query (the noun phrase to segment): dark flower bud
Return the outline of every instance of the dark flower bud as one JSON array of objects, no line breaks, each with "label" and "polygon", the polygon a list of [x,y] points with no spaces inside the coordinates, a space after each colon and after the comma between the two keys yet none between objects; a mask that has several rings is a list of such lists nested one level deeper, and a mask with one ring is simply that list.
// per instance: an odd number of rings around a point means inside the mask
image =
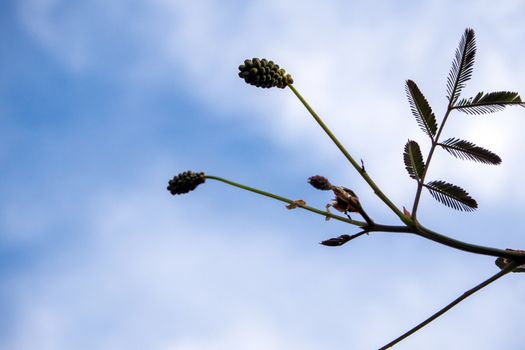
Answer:
[{"label": "dark flower bud", "polygon": [[239,67],[239,77],[245,80],[245,82],[256,87],[269,88],[273,87],[284,88],[289,84],[293,84],[293,79],[290,74],[286,74],[285,71],[272,61],[264,59],[252,58],[254,59],[246,59]]},{"label": "dark flower bud", "polygon": [[342,235],[336,238],[331,238],[327,240],[320,242],[320,244],[327,246],[335,247],[336,246],[340,246],[346,243],[350,240],[352,239],[352,237],[348,235],[344,234],[346,235]]},{"label": "dark flower bud", "polygon": [[322,176],[318,175],[314,176],[313,176],[308,179],[308,183],[315,188],[319,190],[324,190],[324,191],[332,189],[332,186],[328,179]]},{"label": "dark flower bud", "polygon": [[182,194],[187,193],[194,190],[197,186],[205,182],[205,175],[203,172],[197,173],[191,171],[187,171],[179,174],[169,181],[167,189],[173,195]]}]

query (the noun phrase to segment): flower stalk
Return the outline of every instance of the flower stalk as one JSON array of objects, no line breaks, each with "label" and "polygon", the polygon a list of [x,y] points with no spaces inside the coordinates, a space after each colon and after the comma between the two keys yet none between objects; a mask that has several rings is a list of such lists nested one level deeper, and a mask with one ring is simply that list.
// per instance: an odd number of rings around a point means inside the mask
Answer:
[{"label": "flower stalk", "polygon": [[356,162],[354,158],[350,154],[331,131],[308,103],[292,84],[288,84],[288,86],[304,106],[319,125],[343,154],[345,157],[372,189],[374,192],[407,226],[412,226],[413,224],[412,220],[401,212],[395,205],[380,189],[360,164]]},{"label": "flower stalk", "polygon": [[298,204],[296,200],[294,200],[277,195],[261,190],[251,187],[234,182],[217,176],[206,175],[206,179],[215,180],[235,187],[254,193],[277,200],[300,208],[314,213],[326,217],[353,225],[361,227],[367,226],[365,222],[358,221],[347,218],[325,211],[305,205]]}]

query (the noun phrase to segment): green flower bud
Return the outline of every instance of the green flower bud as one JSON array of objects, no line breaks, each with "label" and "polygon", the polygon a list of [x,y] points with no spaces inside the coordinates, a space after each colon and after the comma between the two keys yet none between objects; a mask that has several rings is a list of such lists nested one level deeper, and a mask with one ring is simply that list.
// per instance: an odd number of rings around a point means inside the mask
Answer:
[{"label": "green flower bud", "polygon": [[179,174],[169,181],[167,189],[172,195],[182,194],[187,193],[194,190],[197,186],[205,182],[205,175],[203,172],[197,173],[191,171],[187,171]]},{"label": "green flower bud", "polygon": [[252,58],[254,59],[246,59],[243,64],[239,66],[239,77],[245,80],[245,82],[256,87],[269,88],[273,87],[284,88],[289,84],[293,84],[293,79],[290,74],[286,74],[285,70],[281,68],[272,61],[264,59]]}]

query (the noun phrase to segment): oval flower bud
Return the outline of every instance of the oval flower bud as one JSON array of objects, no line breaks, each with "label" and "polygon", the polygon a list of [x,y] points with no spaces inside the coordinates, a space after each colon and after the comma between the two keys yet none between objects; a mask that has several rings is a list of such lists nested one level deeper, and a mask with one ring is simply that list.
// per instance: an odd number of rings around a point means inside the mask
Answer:
[{"label": "oval flower bud", "polygon": [[332,189],[332,186],[328,179],[322,176],[318,175],[314,176],[312,176],[308,179],[308,183],[315,188],[319,190],[324,190],[324,191]]},{"label": "oval flower bud", "polygon": [[257,87],[268,88],[275,87],[284,88],[289,84],[293,84],[293,79],[290,74],[286,74],[284,69],[281,68],[271,60],[254,58],[252,59],[246,59],[239,67],[239,77],[245,80],[246,83]]},{"label": "oval flower bud", "polygon": [[179,174],[169,181],[167,189],[173,195],[183,194],[192,191],[199,185],[205,182],[205,174],[202,172],[196,173],[191,171],[187,171]]}]

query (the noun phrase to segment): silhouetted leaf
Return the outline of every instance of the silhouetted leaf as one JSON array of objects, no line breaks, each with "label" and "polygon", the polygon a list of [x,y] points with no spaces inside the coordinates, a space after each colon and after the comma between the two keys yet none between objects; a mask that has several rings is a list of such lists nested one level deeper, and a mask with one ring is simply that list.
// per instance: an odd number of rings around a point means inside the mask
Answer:
[{"label": "silhouetted leaf", "polygon": [[468,114],[484,114],[493,113],[502,110],[506,107],[512,105],[525,107],[525,103],[523,103],[518,93],[517,92],[500,91],[496,92],[488,93],[479,92],[475,97],[461,100],[453,108]]},{"label": "silhouetted leaf", "polygon": [[456,50],[455,56],[447,81],[447,97],[452,105],[456,102],[467,81],[471,78],[475,57],[476,50],[475,35],[473,29],[467,28],[464,33]]},{"label": "silhouetted leaf", "polygon": [[442,181],[433,181],[423,185],[427,188],[434,199],[447,206],[461,211],[474,211],[477,207],[477,202],[463,189],[455,185]]},{"label": "silhouetted leaf", "polygon": [[437,129],[437,125],[435,116],[429,104],[426,99],[417,86],[416,83],[411,80],[407,80],[406,85],[406,92],[412,113],[415,117],[418,124],[423,131],[432,138],[435,136]]},{"label": "silhouetted leaf", "polygon": [[421,151],[417,142],[409,140],[405,145],[404,152],[403,156],[406,169],[410,177],[419,181],[422,177],[425,169],[425,167]]},{"label": "silhouetted leaf", "polygon": [[453,138],[450,138],[438,144],[452,155],[458,158],[466,160],[470,160],[487,164],[497,165],[501,163],[501,159],[499,156],[492,152],[467,141]]}]

